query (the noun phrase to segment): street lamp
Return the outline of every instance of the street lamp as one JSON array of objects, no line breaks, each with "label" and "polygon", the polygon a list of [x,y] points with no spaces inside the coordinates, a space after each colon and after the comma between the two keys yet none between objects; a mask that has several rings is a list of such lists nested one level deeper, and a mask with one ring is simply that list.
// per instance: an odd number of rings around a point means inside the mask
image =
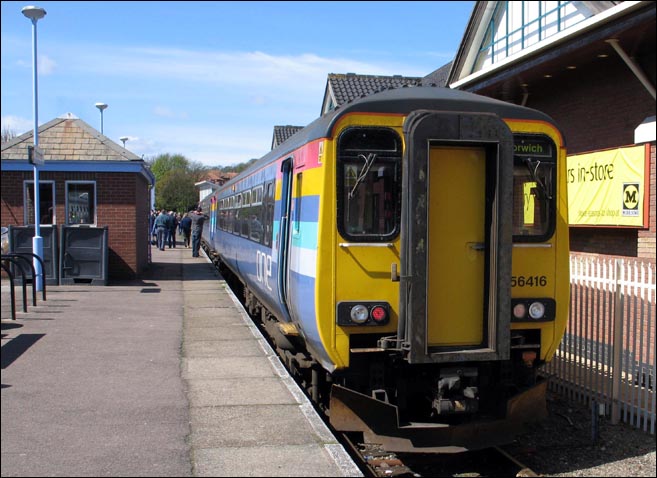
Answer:
[{"label": "street lamp", "polygon": [[[34,200],[35,222],[35,233],[33,239],[33,253],[39,258],[43,259],[43,239],[40,234],[40,200],[39,171],[38,167],[42,160],[38,147],[38,87],[37,64],[37,22],[46,15],[46,11],[42,8],[34,6],[26,6],[21,10],[24,16],[31,20],[33,37],[33,92],[34,124],[34,132],[33,136],[34,140],[33,162],[34,180]],[[41,261],[35,257],[33,260],[35,276],[33,279],[33,284],[38,292],[43,290],[43,271],[41,265]]]},{"label": "street lamp", "polygon": [[100,103],[96,103],[95,106],[100,110],[101,128],[101,134],[103,134],[103,112],[108,106],[107,104],[98,102]]},{"label": "street lamp", "polygon": [[123,144],[124,149],[125,147],[125,145],[126,141],[130,138],[126,136],[123,136],[119,138],[122,142]]}]

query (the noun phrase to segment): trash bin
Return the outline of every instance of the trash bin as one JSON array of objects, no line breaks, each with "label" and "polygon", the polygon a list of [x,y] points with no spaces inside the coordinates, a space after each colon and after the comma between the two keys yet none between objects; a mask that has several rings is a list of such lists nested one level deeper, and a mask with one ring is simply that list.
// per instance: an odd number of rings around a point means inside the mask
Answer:
[{"label": "trash bin", "polygon": [[75,284],[106,285],[108,276],[108,227],[78,226],[66,226],[61,227],[60,246],[60,285]]},{"label": "trash bin", "polygon": [[[59,278],[58,267],[58,242],[57,225],[40,225],[40,232],[43,242],[43,254],[44,270],[46,285],[58,285]],[[35,234],[35,229],[34,225],[20,226],[8,225],[9,253],[33,253],[33,238]],[[20,275],[13,270],[15,283],[20,283]],[[29,272],[30,280],[32,274],[31,269]],[[32,257],[28,258],[32,261]]]}]

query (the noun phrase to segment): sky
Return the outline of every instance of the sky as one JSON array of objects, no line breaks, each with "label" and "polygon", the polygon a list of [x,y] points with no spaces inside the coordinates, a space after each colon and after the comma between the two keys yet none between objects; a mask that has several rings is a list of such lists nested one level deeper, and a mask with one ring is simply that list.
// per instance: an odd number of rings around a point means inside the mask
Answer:
[{"label": "sky", "polygon": [[69,113],[101,131],[101,113],[94,104],[105,103],[109,106],[102,112],[103,134],[121,146],[120,137],[127,137],[126,149],[149,160],[160,154],[180,154],[205,166],[227,166],[262,157],[270,150],[274,125],[305,126],[319,117],[329,72],[376,75],[424,76],[453,60],[474,7],[475,1],[302,1],[285,2],[109,1],[44,1],[36,3],[1,1],[1,126],[20,136],[34,128],[32,23],[20,11],[30,4],[46,9],[46,16],[37,22],[38,125]]}]

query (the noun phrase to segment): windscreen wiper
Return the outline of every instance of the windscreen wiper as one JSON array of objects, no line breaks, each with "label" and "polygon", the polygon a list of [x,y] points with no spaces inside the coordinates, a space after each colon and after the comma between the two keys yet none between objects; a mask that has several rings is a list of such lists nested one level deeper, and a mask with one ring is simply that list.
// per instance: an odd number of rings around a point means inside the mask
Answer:
[{"label": "windscreen wiper", "polygon": [[[529,171],[532,180],[537,184],[544,195],[547,199],[552,200],[553,196],[550,187],[541,181],[537,173],[539,168],[541,165],[541,160],[533,160],[530,158],[524,158],[525,164]],[[550,167],[554,165],[551,163],[546,163]]]},{"label": "windscreen wiper", "polygon": [[363,167],[359,173],[355,183],[353,187],[348,196],[349,200],[353,199],[355,195],[357,189],[368,173],[377,156],[376,153],[370,153],[367,157],[363,154],[359,154],[358,157],[363,159],[365,163]]}]

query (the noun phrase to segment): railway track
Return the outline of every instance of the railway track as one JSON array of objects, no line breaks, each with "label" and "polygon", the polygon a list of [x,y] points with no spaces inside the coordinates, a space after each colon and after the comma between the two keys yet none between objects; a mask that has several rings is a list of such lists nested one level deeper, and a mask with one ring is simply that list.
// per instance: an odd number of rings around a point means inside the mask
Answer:
[{"label": "railway track", "polygon": [[[365,476],[372,477],[415,477],[430,476],[453,477],[532,477],[539,476],[505,451],[498,447],[469,452],[446,454],[401,453],[397,454],[386,450],[376,444],[363,443],[359,434],[347,434],[334,431],[334,433],[354,460],[359,465]],[[244,306],[244,292],[240,283],[225,275],[229,272],[217,267],[217,261],[212,261]],[[296,380],[299,387],[313,404],[312,398],[307,389],[306,384],[300,382],[294,371],[287,369],[291,376]],[[318,412],[329,428],[333,430],[325,413],[321,408],[314,404]],[[264,337],[269,340],[258,319],[249,315],[255,324],[262,332]]]},{"label": "railway track", "polygon": [[357,437],[341,435],[345,448],[360,462],[361,468],[367,476],[376,477],[417,477],[430,476],[453,477],[534,477],[539,476],[501,448],[497,447],[476,451],[451,454],[396,454],[383,449],[375,444],[358,443]]}]

